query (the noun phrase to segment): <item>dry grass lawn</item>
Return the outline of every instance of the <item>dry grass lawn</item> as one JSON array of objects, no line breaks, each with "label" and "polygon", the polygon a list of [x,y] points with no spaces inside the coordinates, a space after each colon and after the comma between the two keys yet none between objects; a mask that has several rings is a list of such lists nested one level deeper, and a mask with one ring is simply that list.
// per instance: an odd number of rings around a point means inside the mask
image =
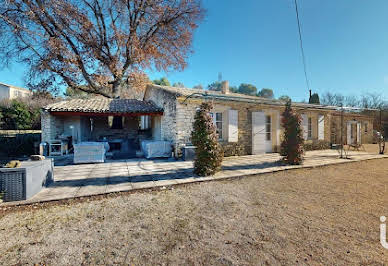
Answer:
[{"label": "dry grass lawn", "polygon": [[47,264],[51,265],[110,264],[214,265],[303,264],[371,264],[380,265],[388,262],[388,250],[384,250],[379,242],[379,216],[388,214],[388,159],[375,160],[311,169],[293,170],[227,181],[196,184],[155,192],[140,192],[66,204],[53,204],[42,208],[19,210],[0,214],[0,264]]}]

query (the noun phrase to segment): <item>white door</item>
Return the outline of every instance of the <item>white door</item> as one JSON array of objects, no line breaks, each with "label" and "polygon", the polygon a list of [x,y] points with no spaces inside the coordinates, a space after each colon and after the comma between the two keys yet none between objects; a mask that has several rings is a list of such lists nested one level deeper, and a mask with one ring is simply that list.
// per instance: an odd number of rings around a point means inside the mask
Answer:
[{"label": "white door", "polygon": [[353,143],[352,140],[352,125],[351,123],[347,123],[347,143],[348,145]]},{"label": "white door", "polygon": [[323,115],[319,115],[318,118],[318,139],[320,140],[324,140],[324,117]]},{"label": "white door", "polygon": [[262,154],[268,152],[272,152],[272,125],[271,116],[267,116],[264,112],[252,112],[252,154]]},{"label": "white door", "polygon": [[361,124],[359,121],[357,124],[357,143],[360,144],[361,144]]}]

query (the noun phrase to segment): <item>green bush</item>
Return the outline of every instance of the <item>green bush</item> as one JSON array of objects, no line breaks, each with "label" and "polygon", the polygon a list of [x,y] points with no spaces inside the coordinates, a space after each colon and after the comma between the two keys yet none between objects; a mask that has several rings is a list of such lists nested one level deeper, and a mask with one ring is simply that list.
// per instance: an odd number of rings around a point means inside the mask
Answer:
[{"label": "green bush", "polygon": [[40,134],[18,134],[14,136],[0,136],[0,157],[4,156],[8,158],[21,156],[24,155],[31,155],[37,153],[34,149],[34,143],[40,143],[41,139]]},{"label": "green bush", "polygon": [[192,138],[192,142],[196,147],[196,158],[194,162],[194,173],[200,176],[204,176],[213,175],[221,169],[221,165],[223,158],[223,151],[221,146],[218,142],[218,136],[210,114],[212,108],[211,104],[207,103],[202,103],[200,107],[197,111],[195,116],[195,120],[193,124]]},{"label": "green bush", "polygon": [[235,156],[240,156],[245,155],[247,154],[244,145],[240,143],[226,143],[222,145],[222,148],[224,153],[224,157]]},{"label": "green bush", "polygon": [[301,164],[303,161],[303,152],[304,154],[303,145],[304,140],[303,138],[303,134],[301,126],[301,116],[292,110],[291,101],[287,101],[284,112],[282,113],[282,117],[281,122],[284,129],[283,138],[281,145],[281,153],[283,162],[293,165]]},{"label": "green bush", "polygon": [[26,102],[19,100],[12,100],[8,102],[2,102],[0,108],[0,128],[6,130],[13,130],[36,129],[40,129],[40,108],[35,106],[29,106]]},{"label": "green bush", "polygon": [[312,140],[314,141],[304,143],[304,145],[303,146],[305,151],[319,150],[330,149],[330,142],[322,140]]}]

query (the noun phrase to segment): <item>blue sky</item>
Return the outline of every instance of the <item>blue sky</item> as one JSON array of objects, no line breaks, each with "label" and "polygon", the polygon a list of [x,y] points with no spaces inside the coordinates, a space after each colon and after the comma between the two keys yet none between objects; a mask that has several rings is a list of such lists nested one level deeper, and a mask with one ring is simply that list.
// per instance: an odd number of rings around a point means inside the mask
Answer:
[{"label": "blue sky", "polygon": [[[276,97],[286,94],[299,101],[307,98],[308,94],[305,82],[300,52],[294,4],[294,0],[203,0],[204,6],[207,10],[207,15],[196,32],[193,46],[194,54],[190,55],[187,69],[182,72],[159,73],[149,72],[151,79],[166,76],[172,83],[180,81],[189,87],[199,84],[205,86],[218,79],[218,72],[222,73],[223,79],[229,80],[231,85],[238,85],[242,83],[250,83],[259,88],[273,88]],[[359,95],[366,92],[376,92],[388,99],[388,0],[298,0],[309,79],[314,92],[323,93],[327,91],[341,93],[345,95]],[[24,66],[16,64],[11,69],[0,70],[0,81],[20,86],[24,86],[23,77]]]}]

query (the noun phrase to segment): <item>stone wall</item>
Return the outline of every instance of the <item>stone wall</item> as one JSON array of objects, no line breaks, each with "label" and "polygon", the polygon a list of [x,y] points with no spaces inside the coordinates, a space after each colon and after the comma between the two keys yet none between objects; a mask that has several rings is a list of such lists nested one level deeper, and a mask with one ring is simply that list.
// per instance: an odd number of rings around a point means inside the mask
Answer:
[{"label": "stone wall", "polygon": [[[274,125],[278,125],[277,114],[282,112],[282,107],[270,106],[272,107],[257,104],[247,103],[243,103],[235,101],[213,101],[214,111],[231,109],[238,111],[238,143],[229,143],[226,138],[220,142],[224,148],[225,156],[240,155],[246,155],[251,154],[252,148],[252,112],[259,111],[263,111],[272,117],[272,121]],[[177,139],[176,143],[178,150],[187,143],[190,142],[190,138],[196,110],[204,100],[198,99],[191,99],[184,102],[184,98],[182,98],[177,100]],[[280,134],[273,125],[272,130],[273,149],[277,150],[278,142],[277,144],[278,134]],[[227,117],[224,115],[224,130],[227,126]]]},{"label": "stone wall", "polygon": [[[219,141],[224,148],[226,156],[251,154],[252,150],[252,112],[262,111],[271,116],[272,120],[272,139],[273,151],[279,151],[279,147],[282,137],[283,131],[280,126],[280,116],[284,109],[284,106],[277,106],[229,100],[219,100],[179,97],[173,94],[152,86],[147,89],[145,96],[145,100],[151,100],[158,106],[164,108],[164,114],[161,118],[160,127],[156,132],[160,131],[161,139],[171,141],[174,145],[178,158],[181,154],[181,148],[191,142],[191,135],[195,114],[201,103],[205,101],[212,101],[214,108],[213,112],[223,112],[223,118],[224,128],[223,133],[224,139]],[[324,123],[324,140],[328,143],[332,142],[333,131],[332,126],[338,124],[336,117],[337,111],[294,107],[295,110],[301,114],[305,114],[312,119],[312,138],[307,142],[313,142],[318,141],[318,116],[323,115],[325,120]],[[227,140],[227,109],[238,110],[238,143],[229,143]],[[358,120],[368,123],[369,132],[365,133],[362,130],[362,139],[363,143],[367,143],[371,142],[372,136],[372,123],[373,119],[365,116],[357,116]],[[350,114],[346,114],[347,119],[354,119],[354,115]]]},{"label": "stone wall", "polygon": [[156,105],[164,109],[164,112],[160,119],[153,119],[153,123],[157,122],[160,129],[152,133],[156,134],[160,134],[160,136],[154,136],[154,139],[169,141],[175,143],[177,133],[176,128],[176,115],[177,111],[176,98],[175,96],[160,89],[149,86],[146,91],[144,96],[144,100],[148,101],[152,101]]},{"label": "stone wall", "polygon": [[42,138],[42,142],[47,142],[54,139],[60,134],[64,133],[64,125],[62,119],[58,117],[51,115],[49,112],[43,111],[41,113],[41,122]]},{"label": "stone wall", "polygon": [[[373,118],[365,116],[362,116],[354,114],[345,113],[344,115],[342,131],[343,137],[343,142],[347,145],[347,121],[354,121],[361,122],[361,143],[365,144],[373,142]],[[341,133],[341,115],[338,113],[332,115],[331,132],[331,142],[336,143],[340,143]],[[365,123],[367,125],[367,129],[365,132]]]}]

